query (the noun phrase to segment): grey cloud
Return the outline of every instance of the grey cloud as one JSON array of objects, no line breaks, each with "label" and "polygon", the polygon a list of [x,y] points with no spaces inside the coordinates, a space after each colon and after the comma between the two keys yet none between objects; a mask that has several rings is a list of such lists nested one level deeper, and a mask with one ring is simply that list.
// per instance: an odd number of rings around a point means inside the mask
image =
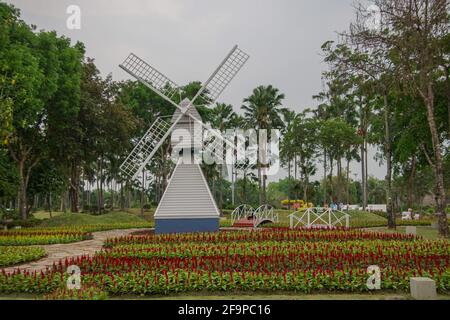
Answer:
[{"label": "grey cloud", "polygon": [[[222,96],[220,100],[233,104],[237,112],[244,97],[248,96],[253,88],[262,84],[273,84],[286,94],[285,105],[298,111],[317,104],[311,97],[322,89],[321,74],[325,67],[319,54],[321,43],[336,38],[336,32],[346,29],[354,17],[352,0],[203,0],[58,0],[10,0],[9,2],[20,8],[24,19],[44,29],[53,29],[74,39],[85,43],[88,55],[95,58],[99,69],[105,74],[112,72],[115,80],[128,78],[117,66],[131,51],[148,61],[180,85],[190,81],[206,79],[233,45],[237,44],[251,55],[249,62]],[[66,7],[72,4],[79,5],[82,11],[82,29],[73,31],[66,28]],[[370,165],[371,173],[378,177],[383,177],[384,169],[373,161]],[[359,164],[353,163],[352,172],[360,173]]]}]

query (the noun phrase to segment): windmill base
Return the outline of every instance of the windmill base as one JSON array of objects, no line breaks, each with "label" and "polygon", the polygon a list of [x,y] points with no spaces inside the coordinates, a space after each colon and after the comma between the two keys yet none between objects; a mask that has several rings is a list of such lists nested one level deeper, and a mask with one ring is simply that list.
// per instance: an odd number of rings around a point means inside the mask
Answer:
[{"label": "windmill base", "polygon": [[199,218],[197,219],[155,219],[155,234],[178,233],[183,233],[206,232],[215,232],[219,231],[219,218]]}]

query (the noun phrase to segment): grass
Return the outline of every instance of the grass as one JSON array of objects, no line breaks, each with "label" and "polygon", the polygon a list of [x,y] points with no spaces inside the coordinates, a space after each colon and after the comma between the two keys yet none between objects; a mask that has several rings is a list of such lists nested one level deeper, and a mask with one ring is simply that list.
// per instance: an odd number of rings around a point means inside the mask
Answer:
[{"label": "grass", "polygon": [[[50,219],[50,213],[47,211],[40,210],[33,213],[33,217],[39,220]],[[63,214],[63,212],[52,212],[52,218],[59,216]]]},{"label": "grass", "polygon": [[[431,227],[425,226],[417,226],[417,231],[416,235],[421,236],[425,239],[430,240],[435,240],[440,238],[438,232],[438,230]],[[399,233],[403,233],[403,235],[406,231],[406,227],[402,226],[401,226],[399,227],[398,227],[394,230],[388,229],[387,227],[383,227],[369,228],[368,230],[384,232],[393,233],[397,232]]]},{"label": "grass", "polygon": [[[387,225],[387,218],[371,212],[365,211],[349,211],[350,219],[350,227],[361,228],[382,227]],[[289,227],[290,221],[289,215],[295,211],[283,210],[274,210],[278,213],[279,219],[279,223],[275,224],[267,224],[267,226],[272,226]],[[402,226],[411,225],[422,225],[428,226],[431,224],[429,220],[425,220],[415,221],[416,220],[408,221],[401,221],[399,218],[397,221],[397,225],[404,225]],[[226,220],[221,221],[221,226],[231,226],[231,211],[227,210],[226,209],[225,214]]]},{"label": "grass", "polygon": [[363,211],[349,211],[349,215],[351,216],[350,221],[350,226],[353,227],[369,226],[376,225],[383,225],[387,224],[387,219],[374,213]]},{"label": "grass", "polygon": [[71,214],[73,213],[64,213],[54,217],[50,219],[44,219],[39,225],[39,227],[58,227],[92,225],[101,225],[120,224],[145,223],[146,220],[136,215],[125,212],[112,212],[102,215],[95,215],[79,213]]},{"label": "grass", "polygon": [[[144,211],[144,215],[142,217],[140,208],[129,208],[126,212],[118,211],[111,212],[103,215],[95,216],[97,215],[79,213],[75,214],[58,212],[53,212],[53,217],[49,219],[49,213],[44,211],[39,211],[33,214],[36,218],[42,221],[38,227],[48,227],[71,226],[128,223],[142,223],[146,221],[150,222],[149,226],[153,226],[155,208],[149,209]],[[387,219],[377,214],[365,211],[350,211],[350,226],[368,228],[376,227],[382,230],[387,224]],[[289,215],[294,211],[277,209],[276,211],[279,216],[279,222],[276,226],[289,227]],[[224,214],[220,221],[220,227],[231,227],[231,214],[232,210],[223,210]],[[420,227],[419,230],[431,230],[428,232],[424,231],[424,238],[435,239],[438,233],[433,231],[429,227]],[[398,220],[396,224],[401,225],[419,223],[430,223],[427,221],[402,221]],[[266,226],[275,226],[275,224],[270,224]],[[398,230],[406,229],[399,227]]]},{"label": "grass", "polygon": [[[192,300],[409,300],[413,299],[410,295],[403,292],[397,293],[382,293],[352,294],[305,294],[292,292],[292,293],[283,292],[278,294],[240,293],[241,294],[220,293],[204,294],[200,293],[196,295],[194,294],[187,295],[161,296],[146,297],[138,296],[123,296],[111,297],[112,300]],[[437,300],[450,300],[450,295],[438,295]]]},{"label": "grass", "polygon": [[[387,225],[387,219],[383,217],[373,213],[364,211],[350,211],[349,213],[351,217],[350,220],[350,227],[377,227]],[[290,222],[289,215],[294,211],[284,210],[275,210],[278,214],[279,218],[279,222],[276,226],[288,227]],[[230,218],[231,220],[231,212],[227,211],[225,213],[226,220],[221,222],[221,226],[227,226],[231,225]]]},{"label": "grass", "polygon": [[[324,293],[320,294],[305,294],[292,292],[274,293],[244,293],[228,293],[224,292],[214,293],[204,293],[200,292],[197,294],[183,294],[168,296],[135,296],[131,295],[117,296],[110,297],[111,300],[410,300],[412,299],[410,295],[403,292],[395,293],[380,293],[376,292],[363,294],[349,294],[345,293],[341,294],[328,294]],[[34,300],[42,298],[42,296],[30,294],[11,294],[9,295],[1,295],[0,300]],[[450,300],[450,295],[443,295],[441,294],[437,296],[437,300]]]}]

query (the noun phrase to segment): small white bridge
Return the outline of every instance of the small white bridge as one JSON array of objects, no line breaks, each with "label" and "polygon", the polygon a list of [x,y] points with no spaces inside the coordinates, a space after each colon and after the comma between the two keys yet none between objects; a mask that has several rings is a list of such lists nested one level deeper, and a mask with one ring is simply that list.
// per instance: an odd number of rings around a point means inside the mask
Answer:
[{"label": "small white bridge", "polygon": [[251,227],[255,228],[262,224],[269,223],[276,223],[279,221],[278,214],[271,205],[263,205],[255,209],[248,205],[245,204],[238,207],[232,212],[231,217],[231,222],[233,227]]},{"label": "small white bridge", "polygon": [[333,210],[329,208],[316,207],[314,208],[301,209],[289,215],[290,221],[290,227],[291,229],[299,227],[313,228],[318,227],[339,227],[339,226],[348,228],[350,225],[350,215],[342,211],[337,210]]}]

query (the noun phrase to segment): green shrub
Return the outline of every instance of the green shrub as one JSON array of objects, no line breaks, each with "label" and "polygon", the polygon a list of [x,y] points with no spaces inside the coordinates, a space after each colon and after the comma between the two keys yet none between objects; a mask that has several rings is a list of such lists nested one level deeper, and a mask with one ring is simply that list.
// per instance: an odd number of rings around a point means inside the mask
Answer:
[{"label": "green shrub", "polygon": [[0,246],[0,267],[5,267],[15,265],[21,263],[37,260],[45,256],[46,254],[45,250],[39,247],[21,246],[20,247],[16,246]]},{"label": "green shrub", "polygon": [[87,232],[78,230],[62,229],[35,229],[32,228],[28,229],[23,229],[4,231],[0,231],[0,246],[18,246],[37,245],[54,244],[78,242],[83,240],[92,239],[92,235]]}]

